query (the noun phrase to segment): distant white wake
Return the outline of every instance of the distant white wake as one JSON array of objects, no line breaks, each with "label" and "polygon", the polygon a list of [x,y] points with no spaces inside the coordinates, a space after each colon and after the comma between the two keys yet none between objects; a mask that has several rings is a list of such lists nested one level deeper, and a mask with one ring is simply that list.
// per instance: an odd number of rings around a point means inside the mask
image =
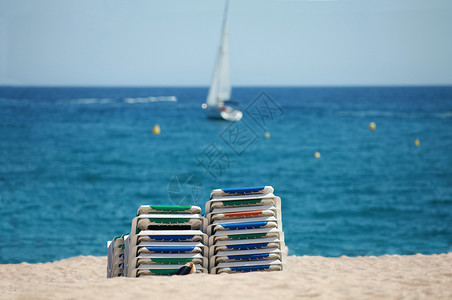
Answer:
[{"label": "distant white wake", "polygon": [[177,102],[177,98],[174,96],[160,96],[156,97],[152,97],[136,98],[125,98],[124,101],[126,103],[132,103],[130,104],[136,103],[140,103],[159,102]]}]

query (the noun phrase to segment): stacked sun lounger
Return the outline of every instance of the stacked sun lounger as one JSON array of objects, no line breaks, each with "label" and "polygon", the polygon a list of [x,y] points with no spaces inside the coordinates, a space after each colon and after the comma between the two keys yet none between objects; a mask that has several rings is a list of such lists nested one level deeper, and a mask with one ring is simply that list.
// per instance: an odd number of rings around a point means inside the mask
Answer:
[{"label": "stacked sun lounger", "polygon": [[206,219],[200,215],[202,208],[195,206],[174,206],[152,205],[143,205],[138,209],[137,216],[132,220],[131,233],[125,240],[125,248],[124,275],[128,277],[140,277],[152,275],[170,275],[175,273],[188,262],[194,262],[197,273],[208,273],[208,236],[202,231],[206,229]]},{"label": "stacked sun lounger", "polygon": [[124,275],[124,251],[125,247],[124,242],[124,238],[128,235],[126,234],[119,236],[115,237],[112,241],[107,242],[108,255],[107,272],[107,278],[116,277],[120,277]]},{"label": "stacked sun lounger", "polygon": [[208,223],[207,232],[209,239],[209,273],[213,274],[258,271],[271,271],[284,270],[285,252],[284,235],[282,230],[281,209],[281,199],[273,194],[273,188],[269,186],[262,187],[227,189],[217,189],[212,191],[210,199],[206,204],[206,215]]}]

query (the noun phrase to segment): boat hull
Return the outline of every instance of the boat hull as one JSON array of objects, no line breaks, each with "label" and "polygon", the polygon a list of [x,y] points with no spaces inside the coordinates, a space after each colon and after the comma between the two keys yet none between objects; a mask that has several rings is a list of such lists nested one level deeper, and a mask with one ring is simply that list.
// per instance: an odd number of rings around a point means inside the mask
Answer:
[{"label": "boat hull", "polygon": [[243,117],[243,113],[241,111],[231,107],[224,105],[222,106],[207,106],[206,109],[207,117],[211,119],[223,120],[232,121],[238,121]]}]

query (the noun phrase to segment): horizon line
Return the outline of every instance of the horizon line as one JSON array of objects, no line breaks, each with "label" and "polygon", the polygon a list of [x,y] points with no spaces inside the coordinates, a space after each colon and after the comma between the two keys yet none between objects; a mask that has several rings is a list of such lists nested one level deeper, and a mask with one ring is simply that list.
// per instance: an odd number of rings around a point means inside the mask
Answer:
[{"label": "horizon line", "polygon": [[[357,88],[386,87],[452,87],[452,83],[447,84],[371,84],[329,85],[328,84],[322,85],[320,84],[306,85],[233,85],[232,88]],[[104,85],[100,84],[99,85],[95,84],[77,85],[67,84],[41,85],[29,84],[31,85],[15,84],[0,84],[0,88],[204,88],[208,89],[210,85],[137,85],[112,85],[108,84]]]}]

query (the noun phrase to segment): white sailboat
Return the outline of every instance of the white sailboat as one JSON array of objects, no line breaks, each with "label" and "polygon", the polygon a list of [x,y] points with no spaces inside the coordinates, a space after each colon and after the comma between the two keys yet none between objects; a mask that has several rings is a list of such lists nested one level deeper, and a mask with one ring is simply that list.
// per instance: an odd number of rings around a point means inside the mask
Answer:
[{"label": "white sailboat", "polygon": [[206,101],[202,106],[206,111],[209,118],[222,119],[230,121],[239,121],[243,115],[241,111],[225,103],[231,99],[231,89],[229,69],[229,51],[228,42],[227,19],[229,1],[227,0],[224,15],[222,30],[221,40],[217,55],[212,81],[210,87]]}]

